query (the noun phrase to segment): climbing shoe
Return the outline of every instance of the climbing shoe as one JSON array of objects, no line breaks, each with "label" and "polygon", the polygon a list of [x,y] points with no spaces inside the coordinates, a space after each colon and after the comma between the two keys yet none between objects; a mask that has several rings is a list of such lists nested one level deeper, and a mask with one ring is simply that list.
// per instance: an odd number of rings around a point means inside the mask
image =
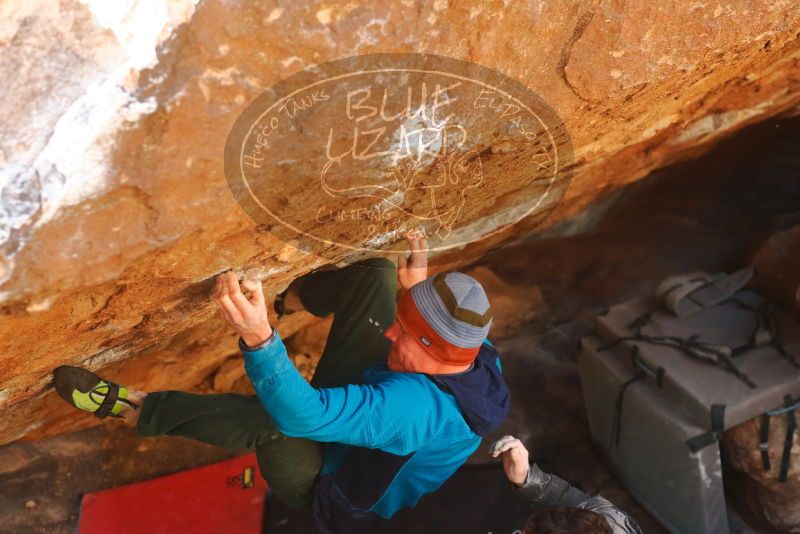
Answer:
[{"label": "climbing shoe", "polygon": [[54,370],[54,383],[56,391],[66,401],[78,409],[92,413],[99,418],[111,417],[122,418],[120,414],[126,407],[135,410],[139,406],[128,399],[129,392],[127,388],[101,378],[92,372],[82,368],[67,366],[61,366]]}]

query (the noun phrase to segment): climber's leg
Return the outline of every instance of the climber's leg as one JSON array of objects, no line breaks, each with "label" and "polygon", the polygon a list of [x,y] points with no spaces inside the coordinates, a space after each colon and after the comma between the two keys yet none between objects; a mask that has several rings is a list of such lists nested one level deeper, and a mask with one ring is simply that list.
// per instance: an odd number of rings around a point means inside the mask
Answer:
[{"label": "climber's leg", "polygon": [[326,316],[333,313],[334,319],[322,356],[311,383],[315,387],[333,387],[360,382],[363,372],[373,364],[386,360],[391,344],[382,334],[394,322],[396,309],[397,273],[394,263],[384,258],[371,258],[337,270],[315,272],[300,278],[299,297],[305,309],[317,316]]},{"label": "climber's leg", "polygon": [[153,436],[163,435],[182,436],[229,449],[255,449],[262,475],[275,495],[286,505],[295,508],[310,508],[315,481],[322,464],[323,450],[321,444],[307,439],[287,437],[281,433],[256,397],[231,394],[200,395],[176,391],[163,391],[148,394],[142,405],[137,428],[138,435]]}]

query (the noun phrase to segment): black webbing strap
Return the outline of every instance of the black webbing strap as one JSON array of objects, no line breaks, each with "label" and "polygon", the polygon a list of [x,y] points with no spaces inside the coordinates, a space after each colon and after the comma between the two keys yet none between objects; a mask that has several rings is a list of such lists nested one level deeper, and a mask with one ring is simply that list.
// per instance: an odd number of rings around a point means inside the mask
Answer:
[{"label": "black webbing strap", "polygon": [[747,375],[739,370],[727,356],[721,352],[717,351],[716,353],[722,367],[752,389],[757,387]]},{"label": "black webbing strap", "polygon": [[613,348],[624,341],[641,341],[657,345],[672,347],[681,350],[690,357],[711,363],[732,374],[749,387],[753,389],[757,387],[748,376],[739,370],[728,356],[718,348],[699,342],[697,334],[687,339],[671,336],[650,336],[642,333],[642,329],[650,322],[654,312],[650,311],[638,317],[627,326],[634,335],[619,337],[606,344],[600,346],[596,350],[600,352]]},{"label": "black webbing strap", "polygon": [[796,368],[800,368],[800,365],[792,354],[788,353],[781,341],[778,329],[778,324],[774,314],[774,307],[768,304],[765,311],[765,318],[768,330],[770,334],[770,343],[779,353],[785,359]]},{"label": "black webbing strap", "polygon": [[770,417],[767,413],[761,414],[761,424],[759,442],[758,449],[759,447],[762,463],[762,467],[765,472],[771,470],[771,465],[769,455],[769,439]]},{"label": "black webbing strap", "polygon": [[99,408],[94,413],[95,416],[99,418],[104,418],[112,414],[112,411],[118,399],[119,391],[119,385],[111,382],[107,382],[108,386],[108,390]]},{"label": "black webbing strap", "polygon": [[643,341],[645,337],[641,332],[642,328],[648,324],[654,312],[650,311],[634,319],[627,327],[630,330],[635,334],[632,336],[625,336],[619,337],[610,342],[600,346],[597,349],[598,353],[615,347],[623,341]]},{"label": "black webbing strap", "polygon": [[612,423],[612,438],[613,440],[612,447],[618,447],[619,445],[621,432],[621,423],[622,411],[625,393],[629,386],[640,379],[644,378],[644,373],[637,371],[634,377],[623,383],[620,387],[615,403],[615,411]]},{"label": "black webbing strap", "polygon": [[[791,453],[793,442],[794,433],[797,427],[794,409],[787,412],[787,422],[786,435],[778,480],[781,482],[786,482],[791,458]],[[786,395],[784,399],[786,407],[790,407],[794,404],[791,395]]]},{"label": "black webbing strap", "polygon": [[694,453],[712,444],[718,442],[724,430],[724,414],[726,406],[718,404],[712,404],[710,414],[711,430],[686,441],[686,443],[692,453]]},{"label": "black webbing strap", "polygon": [[[626,391],[632,384],[646,376],[645,372],[638,366],[634,364],[634,377],[621,384],[615,402],[615,409],[612,421],[612,449],[619,446],[621,431],[621,423],[623,404]],[[632,350],[632,358],[634,362],[639,358],[639,348],[635,345]]]},{"label": "black webbing strap", "polygon": [[[788,353],[781,341],[778,329],[778,325],[775,315],[775,307],[768,302],[758,307],[753,306],[734,297],[732,301],[740,307],[749,311],[756,317],[756,325],[748,343],[739,347],[734,348],[732,356],[736,357],[746,352],[766,344],[773,346],[780,355],[796,368],[800,368],[800,365],[792,354]],[[759,335],[765,331],[769,340],[765,343],[759,339]]]},{"label": "black webbing strap", "polygon": [[628,325],[628,328],[632,330],[637,336],[641,334],[641,330],[650,323],[651,320],[654,313],[654,311],[649,311],[636,318],[632,323]]},{"label": "black webbing strap", "polygon": [[[597,349],[599,352],[613,347],[623,341],[642,341],[657,345],[672,347],[681,350],[690,357],[716,365],[723,370],[728,372],[733,375],[747,386],[753,389],[757,387],[747,375],[739,370],[727,355],[715,348],[697,341],[697,336],[686,339],[670,336],[661,336],[657,337],[640,334],[636,336],[618,338],[614,341]],[[701,354],[713,354],[713,357],[709,356],[701,356]]]}]

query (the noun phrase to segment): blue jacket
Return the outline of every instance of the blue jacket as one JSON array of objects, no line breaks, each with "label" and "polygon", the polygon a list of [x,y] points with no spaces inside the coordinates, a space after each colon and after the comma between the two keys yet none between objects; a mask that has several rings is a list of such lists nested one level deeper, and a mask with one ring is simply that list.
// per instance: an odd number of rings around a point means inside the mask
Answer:
[{"label": "blue jacket", "polygon": [[483,345],[472,369],[456,375],[429,375],[391,371],[385,364],[374,365],[364,373],[363,383],[323,389],[312,388],[295,369],[277,332],[269,343],[253,351],[242,346],[246,371],[261,401],[280,430],[287,436],[302,437],[325,443],[325,455],[314,499],[315,519],[322,532],[348,532],[379,517],[388,518],[401,508],[414,506],[422,496],[439,488],[479,446],[482,436],[497,428],[509,411],[509,396],[496,351],[487,340]]}]

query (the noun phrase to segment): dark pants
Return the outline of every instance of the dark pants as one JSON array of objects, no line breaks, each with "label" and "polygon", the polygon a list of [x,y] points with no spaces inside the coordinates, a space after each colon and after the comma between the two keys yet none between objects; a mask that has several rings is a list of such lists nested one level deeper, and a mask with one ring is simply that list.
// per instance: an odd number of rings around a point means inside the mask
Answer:
[{"label": "dark pants", "polygon": [[[149,393],[142,406],[136,432],[142,436],[176,435],[190,438],[229,449],[254,449],[263,476],[276,496],[289,506],[296,508],[310,508],[315,481],[322,464],[323,444],[308,439],[287,437],[279,431],[257,397],[232,394],[201,395],[175,391]],[[395,319],[397,275],[394,263],[382,258],[363,261],[339,270],[312,273],[301,278],[300,297],[305,309],[318,316],[335,315],[326,344],[311,384],[316,388],[333,387],[360,382],[362,373],[371,365],[385,360],[391,344],[382,334]]]}]

